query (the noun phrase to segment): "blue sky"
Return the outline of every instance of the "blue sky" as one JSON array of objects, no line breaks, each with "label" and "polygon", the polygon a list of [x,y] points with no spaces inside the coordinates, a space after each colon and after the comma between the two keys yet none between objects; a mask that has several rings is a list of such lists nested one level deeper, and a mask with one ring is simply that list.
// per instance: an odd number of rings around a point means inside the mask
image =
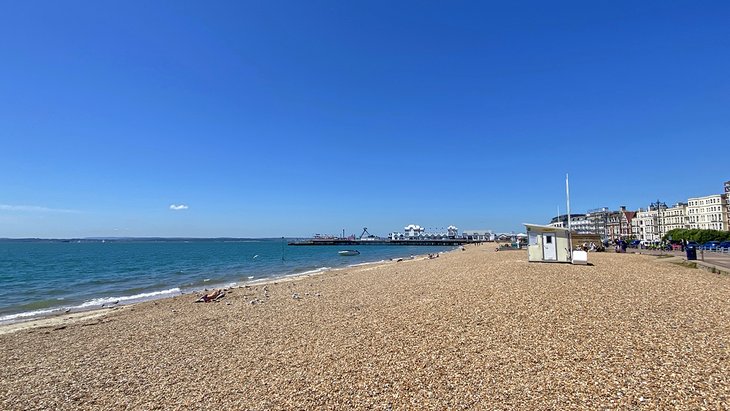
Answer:
[{"label": "blue sky", "polygon": [[3,3],[0,19],[0,237],[167,236],[306,236],[315,233],[358,233],[366,225],[370,232],[383,235],[412,223],[428,227],[522,231],[521,222],[544,223],[565,207],[564,178],[570,172],[572,211],[579,212],[600,206],[638,208],[658,199],[669,203],[721,192],[723,181],[730,180],[730,2],[361,2],[321,1],[141,2],[32,1]]}]

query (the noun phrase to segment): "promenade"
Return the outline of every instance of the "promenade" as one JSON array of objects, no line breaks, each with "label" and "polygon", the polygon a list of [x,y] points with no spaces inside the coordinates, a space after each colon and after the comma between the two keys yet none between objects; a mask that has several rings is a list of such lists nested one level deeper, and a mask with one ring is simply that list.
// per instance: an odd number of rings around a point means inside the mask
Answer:
[{"label": "promenade", "polygon": [[[727,253],[711,251],[697,250],[697,262],[703,263],[702,262],[714,265],[730,271],[730,253]],[[628,249],[627,253],[633,252],[637,254],[654,255],[656,256],[661,255],[670,255],[682,258],[686,260],[686,253],[683,251],[663,251],[639,249]]]}]

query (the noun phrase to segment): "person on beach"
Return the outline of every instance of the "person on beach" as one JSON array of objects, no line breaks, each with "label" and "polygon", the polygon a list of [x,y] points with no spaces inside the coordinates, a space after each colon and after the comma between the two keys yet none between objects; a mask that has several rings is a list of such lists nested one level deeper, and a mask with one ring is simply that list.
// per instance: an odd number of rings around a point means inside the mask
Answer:
[{"label": "person on beach", "polygon": [[224,293],[222,289],[218,289],[210,293],[206,294],[205,294],[196,301],[197,302],[206,302],[214,301],[223,297]]}]

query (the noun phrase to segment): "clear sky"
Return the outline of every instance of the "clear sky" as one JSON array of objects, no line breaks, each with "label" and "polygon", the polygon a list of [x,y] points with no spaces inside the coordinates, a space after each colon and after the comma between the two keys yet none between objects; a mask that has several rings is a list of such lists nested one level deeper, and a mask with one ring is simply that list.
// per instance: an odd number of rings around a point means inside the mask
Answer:
[{"label": "clear sky", "polygon": [[363,226],[381,236],[411,223],[426,227],[523,231],[522,222],[545,223],[565,206],[564,175],[570,172],[572,212],[604,206],[638,208],[658,199],[668,203],[720,192],[730,176],[730,1],[423,2],[365,1],[174,1],[7,1],[0,6],[0,237],[169,236],[306,236],[316,233],[360,233]]}]

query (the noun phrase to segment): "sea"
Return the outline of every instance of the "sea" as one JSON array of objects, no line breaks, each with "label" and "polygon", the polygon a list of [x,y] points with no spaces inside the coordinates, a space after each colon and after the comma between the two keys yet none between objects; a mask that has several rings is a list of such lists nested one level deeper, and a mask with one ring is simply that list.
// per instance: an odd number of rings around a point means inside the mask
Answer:
[{"label": "sea", "polygon": [[0,240],[0,325],[63,313],[94,309],[180,295],[206,289],[237,286],[286,277],[316,273],[332,269],[449,251],[452,247],[439,247],[376,245],[346,246],[361,252],[355,256],[339,256],[342,246],[288,246],[288,239],[233,239],[85,240],[58,241],[44,240]]}]

